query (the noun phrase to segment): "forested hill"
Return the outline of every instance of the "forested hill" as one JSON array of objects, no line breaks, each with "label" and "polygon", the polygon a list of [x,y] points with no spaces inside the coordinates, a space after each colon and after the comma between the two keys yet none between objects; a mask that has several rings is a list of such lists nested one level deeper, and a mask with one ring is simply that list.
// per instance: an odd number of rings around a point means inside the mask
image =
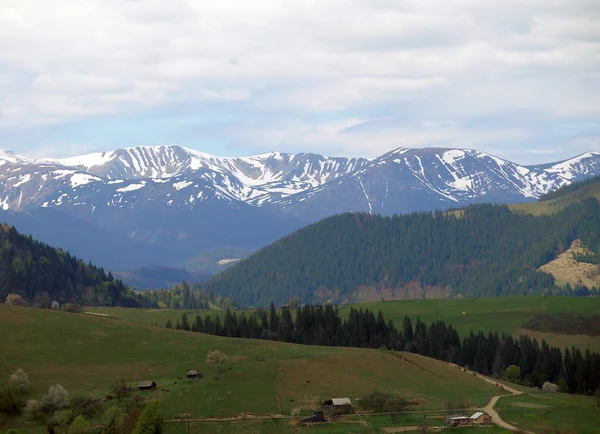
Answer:
[{"label": "forested hill", "polygon": [[458,212],[417,213],[390,217],[348,213],[331,217],[304,228],[263,249],[205,283],[204,288],[216,294],[234,297],[241,305],[265,305],[271,302],[284,303],[293,297],[309,302],[330,300],[336,302],[388,298],[432,296],[490,296],[550,292],[557,289],[552,276],[535,270],[566,249],[577,236],[595,253],[600,253],[600,205],[596,199],[591,198],[572,205],[555,214],[537,217],[526,213],[513,213],[504,205],[475,205]]},{"label": "forested hill", "polygon": [[45,305],[54,300],[62,303],[74,299],[79,303],[90,305],[113,305],[132,306],[136,305],[136,295],[119,280],[115,279],[110,272],[108,274],[101,268],[88,264],[64,251],[36,241],[30,237],[21,234],[8,225],[0,225],[0,302],[3,302],[9,293],[16,293],[35,305]]}]

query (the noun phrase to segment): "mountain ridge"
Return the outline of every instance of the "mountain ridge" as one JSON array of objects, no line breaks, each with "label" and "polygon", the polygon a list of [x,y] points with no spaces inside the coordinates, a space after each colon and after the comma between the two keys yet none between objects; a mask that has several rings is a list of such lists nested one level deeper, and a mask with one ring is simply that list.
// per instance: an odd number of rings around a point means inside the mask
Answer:
[{"label": "mountain ridge", "polygon": [[[132,147],[62,159],[29,159],[10,152],[0,151],[0,209],[9,214],[6,218],[18,228],[27,226],[27,231],[41,240],[56,243],[57,237],[46,239],[44,234],[65,234],[61,219],[53,216],[44,224],[44,210],[52,210],[67,216],[73,226],[78,228],[79,238],[66,234],[58,245],[79,254],[89,245],[97,245],[98,239],[122,244],[121,240],[133,241],[122,253],[101,244],[89,259],[116,272],[154,265],[178,266],[204,250],[222,246],[258,249],[299,228],[335,214],[347,212],[363,212],[386,215],[454,208],[482,202],[509,203],[533,202],[546,192],[600,173],[600,153],[586,153],[570,159],[541,166],[522,166],[481,151],[446,148],[394,149],[376,158],[327,157],[312,153],[289,154],[276,151],[247,157],[219,157],[175,145],[161,145],[148,147]],[[93,232],[96,227],[103,235],[85,234],[84,227]],[[58,226],[42,229],[41,224]]]}]

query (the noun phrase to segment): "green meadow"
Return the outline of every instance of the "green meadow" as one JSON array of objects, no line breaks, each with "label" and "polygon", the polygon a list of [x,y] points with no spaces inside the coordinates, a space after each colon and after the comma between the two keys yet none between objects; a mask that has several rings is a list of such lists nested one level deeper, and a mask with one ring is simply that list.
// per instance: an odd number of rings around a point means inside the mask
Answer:
[{"label": "green meadow", "polygon": [[[573,334],[528,330],[524,328],[525,324],[536,315],[541,313],[568,316],[573,315],[587,317],[600,316],[600,297],[514,296],[508,297],[465,299],[430,299],[387,301],[344,306],[340,306],[342,316],[347,315],[351,307],[358,308],[367,308],[375,312],[381,310],[387,320],[391,319],[400,328],[405,315],[410,316],[414,322],[417,317],[428,323],[433,321],[442,320],[456,328],[461,336],[468,334],[471,330],[476,331],[506,333],[514,335],[527,334],[540,340],[545,339],[548,343],[560,347],[573,346],[600,351],[600,338],[583,334]],[[223,312],[165,310],[153,309],[90,308],[91,311],[142,324],[157,324],[163,327],[169,319],[175,324],[182,313],[186,312],[190,321],[194,320],[196,316],[217,315],[223,316]]]},{"label": "green meadow", "polygon": [[595,434],[600,431],[600,406],[596,398],[587,396],[578,396],[562,394],[551,394],[539,392],[529,392],[523,395],[504,397],[498,401],[497,409],[502,418],[510,423],[536,432],[540,434],[552,434],[556,432],[564,433]]},{"label": "green meadow", "polygon": [[[268,341],[223,338],[147,325],[111,318],[0,305],[0,351],[11,369],[23,368],[29,375],[33,387],[28,397],[39,399],[51,385],[59,383],[71,393],[86,393],[98,398],[105,396],[111,383],[122,377],[133,385],[144,380],[154,380],[159,385],[155,391],[143,393],[146,398],[160,398],[167,419],[188,415],[199,418],[232,416],[242,414],[290,415],[293,409],[311,409],[324,399],[334,397],[349,397],[353,400],[375,390],[401,395],[419,403],[419,408],[443,408],[447,399],[464,399],[474,406],[483,406],[492,396],[500,393],[497,388],[442,362],[407,353],[394,353],[378,350],[293,345]],[[215,380],[216,368],[205,364],[207,351],[219,349],[229,356],[221,381]],[[191,381],[181,380],[189,369],[198,369],[206,374],[204,379]],[[0,381],[4,382],[10,373],[5,365],[0,370]]]},{"label": "green meadow", "polygon": [[[473,407],[483,407],[493,395],[503,394],[498,388],[445,363],[413,354],[365,349],[307,346],[267,341],[225,338],[164,328],[167,319],[176,320],[181,311],[104,308],[88,309],[102,315],[78,314],[0,305],[0,351],[8,366],[0,359],[0,382],[5,382],[11,369],[23,368],[29,375],[33,387],[26,398],[40,399],[50,385],[61,384],[72,394],[85,394],[97,398],[105,398],[112,383],[122,377],[133,386],[144,380],[155,380],[159,387],[154,391],[142,393],[145,400],[160,399],[167,420],[166,434],[187,432],[188,426],[183,421],[191,418],[189,433],[346,433],[383,432],[383,428],[407,426],[419,418],[422,410],[443,410],[447,400],[466,400]],[[405,314],[426,321],[443,320],[457,327],[460,333],[476,330],[517,333],[523,330],[523,324],[539,312],[561,315],[594,316],[600,307],[600,299],[560,297],[512,297],[495,299],[390,301],[353,306],[380,310],[400,327]],[[506,396],[498,402],[499,412],[511,423],[543,434],[557,427],[563,432],[592,433],[600,423],[600,409],[593,398],[558,394],[549,395],[527,391],[523,396]],[[326,398],[349,397],[356,404],[358,398],[375,390],[395,394],[419,403],[405,411],[394,424],[387,415],[354,416],[346,420],[312,427],[297,427],[291,413],[306,415]],[[215,380],[216,368],[206,364],[207,351],[218,349],[229,355],[221,380]],[[16,426],[28,433],[42,432],[43,427],[20,420],[4,422],[0,429]],[[579,336],[550,333],[548,341],[555,344],[561,340],[567,345],[575,344]],[[241,415],[268,417],[234,421],[202,421],[198,419],[237,417]],[[477,432],[494,434],[506,432],[497,428],[478,430],[457,428],[447,431],[461,433]],[[187,381],[184,376],[189,369],[197,369],[205,374],[204,379]],[[439,413],[428,421],[432,425],[441,425]],[[598,348],[598,338],[589,337],[590,347]],[[211,313],[189,312],[191,318]]]}]

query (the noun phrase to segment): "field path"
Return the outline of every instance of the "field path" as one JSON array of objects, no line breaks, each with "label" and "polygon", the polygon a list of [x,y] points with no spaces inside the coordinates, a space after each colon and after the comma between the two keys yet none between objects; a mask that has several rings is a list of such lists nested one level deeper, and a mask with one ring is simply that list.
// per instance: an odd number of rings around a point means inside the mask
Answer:
[{"label": "field path", "polygon": [[385,427],[381,429],[386,433],[398,433],[407,431],[418,431],[422,429],[422,427],[420,426],[408,426],[404,427]]},{"label": "field path", "polygon": [[[498,400],[507,395],[497,395],[492,397],[483,410],[486,413],[491,417],[494,424],[510,431],[519,431],[529,434],[536,434],[532,432],[524,430],[521,428],[516,427],[503,420],[500,415],[495,409],[495,405],[497,404]],[[507,385],[473,371],[468,370],[457,365],[453,364],[456,368],[460,369],[477,377],[504,390],[509,392],[514,396],[523,394],[524,393]]]}]

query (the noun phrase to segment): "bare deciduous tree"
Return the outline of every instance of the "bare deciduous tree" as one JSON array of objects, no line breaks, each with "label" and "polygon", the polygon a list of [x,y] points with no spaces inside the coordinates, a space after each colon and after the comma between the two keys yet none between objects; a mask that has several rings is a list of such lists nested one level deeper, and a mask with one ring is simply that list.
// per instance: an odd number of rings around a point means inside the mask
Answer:
[{"label": "bare deciduous tree", "polygon": [[206,362],[207,364],[216,365],[217,367],[217,376],[215,377],[217,380],[221,378],[222,373],[223,365],[228,358],[226,354],[219,350],[208,351]]}]

